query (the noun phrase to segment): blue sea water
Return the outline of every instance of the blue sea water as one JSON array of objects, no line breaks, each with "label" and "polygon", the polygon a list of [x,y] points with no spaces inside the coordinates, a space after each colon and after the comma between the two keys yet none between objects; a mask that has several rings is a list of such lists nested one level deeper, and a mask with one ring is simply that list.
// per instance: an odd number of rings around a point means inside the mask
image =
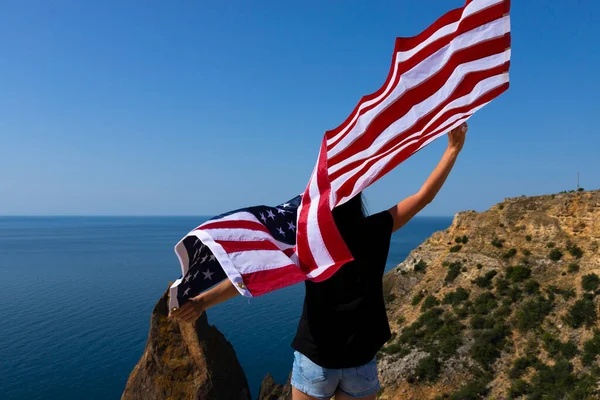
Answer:
[{"label": "blue sea water", "polygon": [[[0,217],[0,398],[7,400],[18,399],[104,400],[119,399],[130,373],[142,354],[147,337],[151,312],[156,302],[166,289],[169,281],[178,278],[180,271],[172,246],[185,234],[203,220],[197,217]],[[232,344],[245,371],[254,397],[256,397],[262,378],[269,372],[280,382],[286,381],[292,362],[291,343],[301,311],[304,288],[302,284],[250,300],[240,297],[208,311],[209,323],[216,325]],[[394,235],[388,260],[388,269],[403,261],[408,253],[434,232],[449,227],[452,218],[416,218]]]}]

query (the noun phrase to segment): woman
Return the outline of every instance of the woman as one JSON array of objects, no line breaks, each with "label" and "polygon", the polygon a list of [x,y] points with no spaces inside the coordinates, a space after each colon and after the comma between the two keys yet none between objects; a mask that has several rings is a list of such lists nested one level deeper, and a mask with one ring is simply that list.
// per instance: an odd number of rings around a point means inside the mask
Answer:
[{"label": "woman", "polygon": [[357,399],[374,400],[380,387],[375,357],[380,348],[391,338],[383,297],[382,281],[392,233],[404,225],[434,199],[448,176],[464,143],[467,125],[463,125],[449,133],[448,147],[438,165],[417,193],[405,199],[390,209],[367,217],[362,203],[362,196],[358,196],[333,210],[334,220],[355,260],[343,266],[329,279],[319,283],[306,281],[306,293],[303,311],[295,338],[291,346],[295,349],[292,376],[292,400],[329,399],[335,395],[335,400]]},{"label": "woman", "polygon": [[[448,133],[448,147],[439,163],[418,192],[388,210],[366,217],[361,195],[334,209],[333,214],[337,226],[355,259],[343,266],[330,279],[319,283],[306,281],[306,293],[303,311],[292,347],[295,349],[292,376],[293,400],[329,399],[335,395],[336,400],[356,399],[375,400],[379,385],[375,355],[391,336],[383,299],[382,280],[392,233],[404,225],[434,199],[451,171],[464,143],[468,127],[466,123]],[[236,296],[239,291],[227,280],[212,289],[194,298],[172,314],[175,318],[192,323],[208,308]]]}]

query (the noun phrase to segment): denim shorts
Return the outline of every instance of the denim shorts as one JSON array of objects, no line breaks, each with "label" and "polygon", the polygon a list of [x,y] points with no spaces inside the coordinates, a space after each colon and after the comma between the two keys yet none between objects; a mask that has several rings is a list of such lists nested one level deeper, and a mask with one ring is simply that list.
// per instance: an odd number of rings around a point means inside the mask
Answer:
[{"label": "denim shorts", "polygon": [[301,353],[296,351],[294,355],[291,383],[294,388],[310,396],[320,399],[330,399],[338,389],[347,395],[354,398],[359,398],[373,395],[377,393],[380,388],[376,360],[374,359],[370,362],[362,366],[354,368],[334,369],[328,369],[320,367]]}]

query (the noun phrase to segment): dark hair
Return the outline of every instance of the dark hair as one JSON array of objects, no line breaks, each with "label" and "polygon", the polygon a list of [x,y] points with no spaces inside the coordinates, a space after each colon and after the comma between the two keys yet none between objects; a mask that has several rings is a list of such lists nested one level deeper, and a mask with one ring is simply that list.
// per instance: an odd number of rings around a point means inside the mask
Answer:
[{"label": "dark hair", "polygon": [[337,227],[345,241],[348,242],[348,238],[357,227],[357,222],[367,216],[367,211],[363,199],[362,193],[360,193],[350,200],[343,204],[334,208],[332,211],[333,217]]}]

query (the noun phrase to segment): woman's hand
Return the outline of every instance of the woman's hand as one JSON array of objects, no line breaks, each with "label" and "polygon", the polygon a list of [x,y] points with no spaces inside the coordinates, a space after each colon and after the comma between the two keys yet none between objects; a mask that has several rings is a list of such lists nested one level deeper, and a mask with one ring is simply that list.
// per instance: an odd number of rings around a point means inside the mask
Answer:
[{"label": "woman's hand", "polygon": [[169,318],[173,318],[180,321],[190,323],[194,322],[201,316],[205,309],[204,301],[201,296],[194,297],[196,298],[191,298],[181,307],[173,311],[169,314]]},{"label": "woman's hand", "polygon": [[461,151],[465,141],[467,131],[468,131],[468,123],[463,123],[463,124],[449,132],[448,137],[448,149],[453,151],[457,153]]}]

